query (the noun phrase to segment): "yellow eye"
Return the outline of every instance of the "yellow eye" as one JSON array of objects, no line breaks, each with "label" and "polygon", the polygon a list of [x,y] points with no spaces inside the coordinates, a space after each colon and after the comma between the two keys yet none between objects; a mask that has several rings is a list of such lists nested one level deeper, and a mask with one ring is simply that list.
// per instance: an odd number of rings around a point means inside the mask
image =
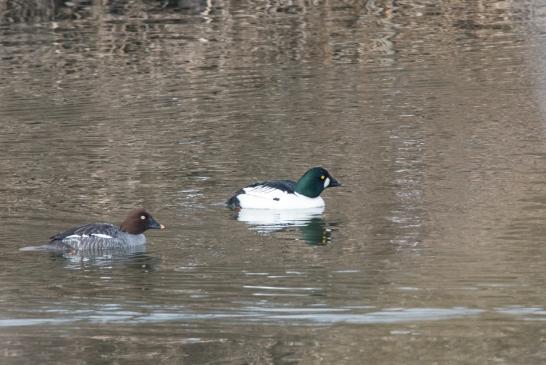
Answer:
[{"label": "yellow eye", "polygon": [[321,180],[324,180],[325,178],[324,174],[323,176],[322,174],[320,177]]}]

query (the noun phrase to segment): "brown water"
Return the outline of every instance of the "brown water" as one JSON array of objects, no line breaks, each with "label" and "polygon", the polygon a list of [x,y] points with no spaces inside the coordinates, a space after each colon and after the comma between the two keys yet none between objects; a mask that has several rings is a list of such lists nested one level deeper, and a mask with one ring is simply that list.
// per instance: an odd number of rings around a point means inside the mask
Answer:
[{"label": "brown water", "polygon": [[[0,246],[0,364],[147,364],[154,363],[199,364],[545,364],[546,358],[546,8],[537,1],[356,1],[352,2],[268,1],[132,1],[43,2],[0,0],[0,22]],[[135,205],[144,205],[168,230],[149,232],[146,253],[64,258],[17,250],[72,226],[93,221],[118,222]],[[297,178],[310,166],[324,165],[345,187],[325,191],[326,212],[295,217],[238,217],[223,207],[223,202],[243,184],[266,178]]]}]

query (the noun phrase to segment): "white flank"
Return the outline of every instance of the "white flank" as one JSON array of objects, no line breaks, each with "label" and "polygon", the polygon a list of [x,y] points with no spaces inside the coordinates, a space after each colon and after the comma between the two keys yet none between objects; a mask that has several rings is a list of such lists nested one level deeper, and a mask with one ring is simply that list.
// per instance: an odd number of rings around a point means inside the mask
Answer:
[{"label": "white flank", "polygon": [[309,198],[303,195],[296,193],[288,193],[284,191],[265,186],[257,186],[244,188],[245,194],[239,194],[237,197],[240,203],[241,208],[260,209],[273,209],[277,210],[290,209],[304,209],[324,207],[324,202],[321,197]]}]

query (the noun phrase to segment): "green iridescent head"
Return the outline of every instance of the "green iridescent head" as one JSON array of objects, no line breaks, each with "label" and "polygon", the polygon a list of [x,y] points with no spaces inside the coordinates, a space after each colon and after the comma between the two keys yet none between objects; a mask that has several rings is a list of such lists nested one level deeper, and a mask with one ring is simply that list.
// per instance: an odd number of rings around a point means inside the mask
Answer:
[{"label": "green iridescent head", "polygon": [[319,196],[324,189],[332,187],[341,186],[341,184],[329,174],[327,170],[321,167],[313,167],[306,172],[297,182],[295,188],[296,192],[310,198],[314,198]]}]

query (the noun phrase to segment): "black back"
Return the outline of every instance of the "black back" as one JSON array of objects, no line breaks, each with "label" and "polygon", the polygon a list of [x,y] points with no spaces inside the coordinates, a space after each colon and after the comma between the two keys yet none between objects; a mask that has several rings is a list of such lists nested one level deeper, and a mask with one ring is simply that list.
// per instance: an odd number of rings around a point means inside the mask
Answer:
[{"label": "black back", "polygon": [[289,180],[273,180],[271,181],[259,182],[246,186],[247,188],[250,187],[265,186],[274,189],[280,190],[284,192],[290,193],[294,193],[295,192],[295,188],[296,182]]},{"label": "black back", "polygon": [[101,234],[105,234],[110,236],[115,237],[119,231],[119,227],[112,224],[104,223],[95,223],[93,224],[89,224],[78,226],[63,232],[54,235],[50,237],[50,243],[53,243],[55,241],[61,241],[65,238],[72,235],[84,235]]}]

